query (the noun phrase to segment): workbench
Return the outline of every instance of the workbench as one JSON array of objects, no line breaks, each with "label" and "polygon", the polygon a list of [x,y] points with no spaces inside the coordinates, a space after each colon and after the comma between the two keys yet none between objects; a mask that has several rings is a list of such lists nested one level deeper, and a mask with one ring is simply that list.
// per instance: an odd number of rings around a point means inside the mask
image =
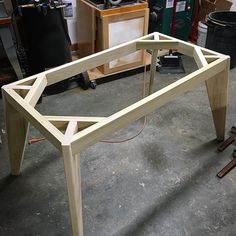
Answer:
[{"label": "workbench", "polygon": [[[115,8],[103,9],[97,7],[87,0],[79,0],[77,10],[78,8],[78,53],[80,58],[118,45],[137,38],[146,35],[148,31],[148,17],[149,9],[146,1],[139,1],[133,4],[121,6]],[[91,72],[93,79],[99,78],[109,74],[115,73],[140,67],[150,63],[149,57],[146,58],[146,54],[145,51],[137,51],[137,52],[130,54],[100,66],[96,72]]]}]

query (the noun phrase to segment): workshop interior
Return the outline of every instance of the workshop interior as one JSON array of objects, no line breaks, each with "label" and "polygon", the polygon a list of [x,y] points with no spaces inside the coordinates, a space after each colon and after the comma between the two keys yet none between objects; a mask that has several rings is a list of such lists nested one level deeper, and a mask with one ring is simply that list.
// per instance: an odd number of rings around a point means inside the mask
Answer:
[{"label": "workshop interior", "polygon": [[[0,0],[0,85],[2,89],[0,102],[0,235],[72,235],[76,236],[133,235],[195,235],[236,235],[236,167],[236,95],[236,0],[27,0]],[[73,152],[86,144],[92,145],[77,155]],[[194,90],[183,90],[180,83],[185,83]],[[53,147],[63,135],[58,151]],[[218,73],[211,69],[218,63]],[[160,101],[154,101],[155,96],[160,96]],[[158,105],[159,110],[148,109]],[[76,136],[80,142],[75,148]],[[70,139],[70,149],[65,150]],[[103,132],[110,134],[103,139]],[[225,133],[219,141],[219,133]]]}]

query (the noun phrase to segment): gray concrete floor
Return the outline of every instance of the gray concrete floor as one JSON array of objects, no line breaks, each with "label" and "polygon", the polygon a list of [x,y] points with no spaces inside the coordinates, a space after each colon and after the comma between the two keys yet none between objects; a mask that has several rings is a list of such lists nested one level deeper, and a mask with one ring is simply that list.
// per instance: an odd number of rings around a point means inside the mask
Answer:
[{"label": "gray concrete floor", "polygon": [[[120,144],[96,143],[81,154],[82,184],[84,231],[84,236],[134,235],[156,236],[154,235],[172,236],[193,235],[232,236],[236,235],[236,168],[221,180],[216,177],[216,173],[227,163],[232,159],[231,155],[234,147],[230,147],[222,153],[216,153],[217,143],[205,88],[204,84],[188,92],[147,116],[148,121],[144,130],[136,139]],[[8,236],[15,235],[71,235],[71,225],[69,215],[67,194],[61,154],[49,143],[45,141],[27,147],[22,169],[22,174],[17,177],[9,176],[10,171],[9,167],[5,135],[3,135],[3,143],[0,148],[0,235]],[[133,76],[99,85],[96,89],[84,91],[79,88],[75,88],[60,94],[44,97],[42,104],[37,105],[37,109],[43,114],[54,115],[107,116],[139,100],[141,96],[143,74]],[[236,125],[236,69],[230,71],[229,98],[226,129],[228,131],[232,125]],[[108,138],[123,139],[131,136],[140,130],[144,120],[140,119]],[[155,83],[155,91],[178,79],[181,75],[158,75],[158,79]],[[187,73],[191,72],[197,66],[186,57],[184,63]],[[0,128],[4,129],[2,102],[0,108]],[[41,135],[31,127],[29,137]]]}]

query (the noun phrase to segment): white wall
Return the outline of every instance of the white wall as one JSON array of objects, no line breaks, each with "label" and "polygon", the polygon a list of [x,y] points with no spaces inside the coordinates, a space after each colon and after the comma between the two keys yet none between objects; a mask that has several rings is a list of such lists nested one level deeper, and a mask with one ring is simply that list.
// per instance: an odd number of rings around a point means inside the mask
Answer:
[{"label": "white wall", "polygon": [[11,0],[4,0],[5,5],[7,10],[8,10],[11,15],[12,12],[12,5]]},{"label": "white wall", "polygon": [[232,5],[230,10],[232,11],[236,11],[236,0],[229,0],[234,3],[232,4],[234,5]]},{"label": "white wall", "polygon": [[67,21],[68,31],[71,41],[72,44],[74,44],[78,43],[77,34],[77,16],[76,7],[77,3],[76,5],[76,0],[63,0],[63,2],[68,3],[72,3],[72,8],[70,8],[72,15],[71,15],[68,17],[66,17],[66,10],[65,13],[65,18]]}]

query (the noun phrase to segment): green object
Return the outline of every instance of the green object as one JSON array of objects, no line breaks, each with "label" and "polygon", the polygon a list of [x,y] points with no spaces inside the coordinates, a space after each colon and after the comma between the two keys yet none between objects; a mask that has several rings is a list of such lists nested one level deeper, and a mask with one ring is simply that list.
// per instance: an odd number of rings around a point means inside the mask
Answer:
[{"label": "green object", "polygon": [[176,7],[176,14],[174,24],[174,32],[173,37],[187,41],[188,39],[189,34],[191,30],[192,24],[193,15],[194,9],[194,0],[184,0],[186,1],[181,0],[177,0]]},{"label": "green object", "polygon": [[[195,0],[176,0],[176,6],[174,12],[174,6],[175,0],[150,0],[149,3],[150,12],[149,33],[157,31],[183,40],[187,40],[191,29],[194,7]],[[174,27],[172,30],[173,15],[174,17]]]},{"label": "green object", "polygon": [[[149,33],[157,31],[167,35],[170,35],[171,31],[172,20],[173,12],[173,4],[172,7],[167,7],[166,9],[167,0],[149,0],[149,4],[150,12],[153,11],[158,15],[158,19],[156,21],[150,22],[149,27]],[[173,0],[172,0],[173,2],[175,1]]]}]

